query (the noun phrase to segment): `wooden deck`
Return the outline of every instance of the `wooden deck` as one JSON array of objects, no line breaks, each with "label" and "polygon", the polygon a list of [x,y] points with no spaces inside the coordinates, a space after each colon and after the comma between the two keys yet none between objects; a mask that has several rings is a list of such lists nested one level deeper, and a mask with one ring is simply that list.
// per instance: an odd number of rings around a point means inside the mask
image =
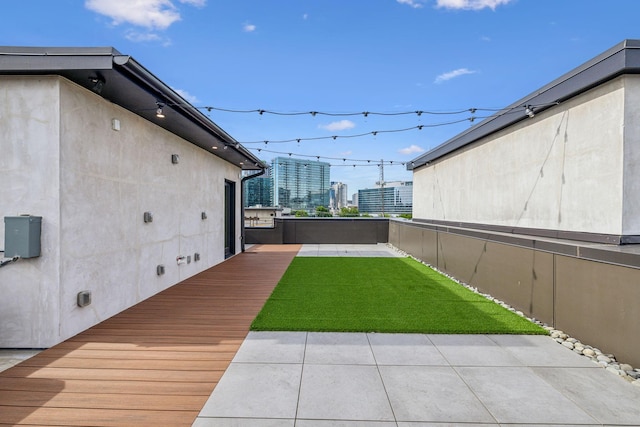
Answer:
[{"label": "wooden deck", "polygon": [[0,373],[0,425],[78,426],[191,426],[248,332],[251,322],[266,300],[299,249],[300,245],[257,246],[174,286],[70,339]]}]

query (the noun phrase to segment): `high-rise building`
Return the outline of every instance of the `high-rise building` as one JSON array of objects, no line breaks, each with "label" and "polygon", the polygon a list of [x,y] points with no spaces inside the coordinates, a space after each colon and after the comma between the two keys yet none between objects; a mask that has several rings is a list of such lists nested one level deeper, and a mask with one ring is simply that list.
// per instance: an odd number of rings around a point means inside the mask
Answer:
[{"label": "high-rise building", "polygon": [[370,189],[358,190],[358,208],[360,213],[377,214],[388,214],[395,215],[399,214],[412,213],[413,181],[397,181],[395,182],[387,182],[384,186]]},{"label": "high-rise building", "polygon": [[330,200],[330,204],[329,208],[333,211],[338,211],[342,208],[348,205],[347,198],[347,184],[340,182],[331,182]]},{"label": "high-rise building", "polygon": [[318,206],[329,207],[330,179],[330,164],[325,162],[296,159],[284,157],[277,157],[272,160],[271,173],[273,180],[273,201],[274,205],[295,210],[305,210],[313,213]]},{"label": "high-rise building", "polygon": [[262,206],[273,206],[273,178],[267,174],[266,176],[260,176],[245,181],[244,186],[244,198],[243,202],[245,207]]}]

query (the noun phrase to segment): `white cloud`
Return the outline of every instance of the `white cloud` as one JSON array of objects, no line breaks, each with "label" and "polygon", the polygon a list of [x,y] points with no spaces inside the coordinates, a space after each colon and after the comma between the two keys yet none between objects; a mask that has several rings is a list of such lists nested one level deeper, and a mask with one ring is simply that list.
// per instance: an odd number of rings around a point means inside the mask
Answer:
[{"label": "white cloud", "polygon": [[349,120],[342,120],[340,121],[332,122],[332,123],[325,125],[320,125],[317,127],[330,131],[338,131],[342,130],[351,129],[355,127],[355,123]]},{"label": "white cloud", "polygon": [[[436,7],[441,8],[452,9],[475,10],[480,10],[485,8],[489,8],[493,10],[497,7],[501,5],[506,5],[514,0],[437,0],[437,4]],[[412,1],[410,0],[404,0],[407,1]]]},{"label": "white cloud", "polygon": [[[131,24],[137,26],[151,29],[164,30],[177,21],[181,19],[179,11],[171,0],[85,0],[85,8],[112,19],[112,24],[116,26],[125,23]],[[207,0],[179,0],[180,3],[198,7],[204,7]]]},{"label": "white cloud", "polygon": [[151,42],[161,41],[164,39],[159,34],[152,32],[143,33],[132,30],[125,31],[125,38],[131,41],[136,42]]},{"label": "white cloud", "polygon": [[248,32],[253,32],[256,30],[257,26],[252,24],[246,23],[244,24],[243,25],[243,31]]},{"label": "white cloud", "polygon": [[444,73],[436,77],[435,81],[433,82],[438,84],[466,74],[473,74],[477,71],[473,71],[466,68],[461,68],[448,72]]},{"label": "white cloud", "polygon": [[420,0],[397,0],[398,3],[407,5],[413,8],[422,8],[423,6]]},{"label": "white cloud", "polygon": [[303,20],[307,20],[308,18],[308,14],[306,13],[304,14],[303,15]]},{"label": "white cloud", "polygon": [[194,104],[198,103],[199,101],[196,96],[190,94],[186,91],[181,89],[175,89],[174,87],[175,92],[176,92],[182,97],[189,102],[189,103]]},{"label": "white cloud", "polygon": [[339,154],[343,156],[348,156],[352,154],[353,152],[350,150],[342,152]]},{"label": "white cloud", "polygon": [[408,147],[398,150],[399,153],[405,155],[413,154],[417,153],[421,153],[425,151],[424,149],[414,144]]},{"label": "white cloud", "polygon": [[179,0],[181,3],[191,5],[197,7],[204,7],[206,4],[206,0]]}]

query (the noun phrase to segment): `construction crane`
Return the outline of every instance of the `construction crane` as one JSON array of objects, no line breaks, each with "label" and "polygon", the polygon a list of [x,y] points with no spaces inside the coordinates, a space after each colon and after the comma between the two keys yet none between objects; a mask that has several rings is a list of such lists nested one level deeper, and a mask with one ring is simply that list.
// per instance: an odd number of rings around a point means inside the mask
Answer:
[{"label": "construction crane", "polygon": [[377,183],[378,186],[379,184],[380,192],[381,212],[383,217],[385,216],[384,197],[384,187],[385,183],[384,176],[384,161],[382,158],[379,165],[379,180]]}]

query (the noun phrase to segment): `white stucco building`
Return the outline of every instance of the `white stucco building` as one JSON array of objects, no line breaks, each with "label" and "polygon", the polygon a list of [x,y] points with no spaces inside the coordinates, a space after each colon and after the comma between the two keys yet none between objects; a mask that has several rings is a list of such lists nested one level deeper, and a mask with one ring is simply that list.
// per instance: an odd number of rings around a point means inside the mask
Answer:
[{"label": "white stucco building", "polygon": [[496,230],[610,243],[636,243],[640,234],[640,95],[640,40],[626,40],[595,58],[509,106],[498,113],[414,160],[408,167],[414,171],[413,214],[415,219],[443,224],[490,227]]},{"label": "white stucco building", "polygon": [[[42,217],[40,256],[6,264],[0,272],[0,348],[45,348],[57,343],[209,267],[242,250],[241,170],[262,170],[266,166],[209,119],[132,58],[111,48],[48,48],[0,47],[0,176],[0,218],[26,214]],[[76,299],[81,291],[91,292],[91,304],[81,308]],[[0,242],[5,241],[5,227],[0,227]],[[160,107],[164,117],[156,116]]]}]

